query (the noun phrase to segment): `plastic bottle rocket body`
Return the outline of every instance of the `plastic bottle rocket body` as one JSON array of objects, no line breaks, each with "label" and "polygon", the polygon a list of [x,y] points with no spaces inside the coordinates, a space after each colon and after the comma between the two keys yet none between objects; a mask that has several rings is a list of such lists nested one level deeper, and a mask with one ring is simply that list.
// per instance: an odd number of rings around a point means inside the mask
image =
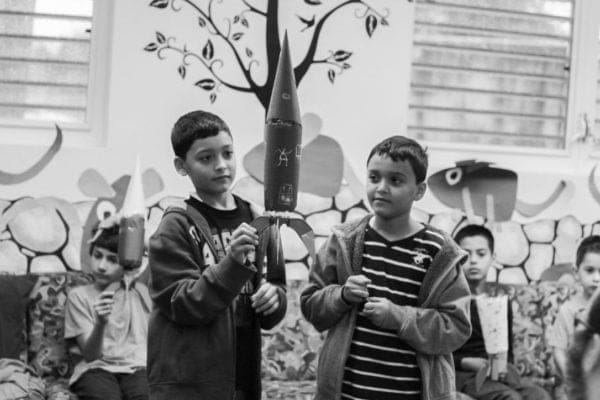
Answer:
[{"label": "plastic bottle rocket body", "polygon": [[300,167],[302,126],[295,81],[288,42],[287,33],[283,41],[266,120],[264,138],[266,146],[264,167],[265,209],[269,211],[292,211],[296,208]]},{"label": "plastic bottle rocket body", "polygon": [[139,159],[136,162],[136,167],[129,183],[122,210],[119,230],[118,251],[118,259],[123,268],[127,270],[135,269],[140,267],[142,263],[144,252],[145,222],[145,208],[143,190]]}]

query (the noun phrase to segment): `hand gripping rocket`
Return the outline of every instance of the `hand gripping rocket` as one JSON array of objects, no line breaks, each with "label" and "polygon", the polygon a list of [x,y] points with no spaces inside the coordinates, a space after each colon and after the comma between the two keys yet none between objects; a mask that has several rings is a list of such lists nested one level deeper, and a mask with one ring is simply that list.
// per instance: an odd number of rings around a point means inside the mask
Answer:
[{"label": "hand gripping rocket", "polygon": [[272,246],[279,246],[279,228],[282,224],[286,224],[297,233],[309,252],[311,259],[315,259],[314,234],[309,225],[302,219],[294,217],[291,212],[295,209],[297,200],[301,151],[301,136],[302,128],[295,79],[291,62],[290,52],[286,33],[283,40],[265,125],[265,141],[266,147],[264,169],[264,189],[265,215],[257,218],[250,224],[257,229],[259,235],[266,229],[274,226],[278,229],[269,229],[266,233],[264,242],[260,248],[268,247],[266,251],[267,256],[279,257],[279,248],[275,252]]}]

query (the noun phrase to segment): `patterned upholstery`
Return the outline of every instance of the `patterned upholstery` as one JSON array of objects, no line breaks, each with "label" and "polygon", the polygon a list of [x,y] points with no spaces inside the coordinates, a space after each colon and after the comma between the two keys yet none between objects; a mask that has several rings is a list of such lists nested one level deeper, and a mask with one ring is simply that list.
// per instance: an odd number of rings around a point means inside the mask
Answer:
[{"label": "patterned upholstery", "polygon": [[28,320],[29,331],[28,362],[46,382],[46,394],[48,399],[55,400],[73,400],[77,398],[68,391],[68,379],[72,371],[64,339],[64,307],[68,289],[92,282],[91,276],[78,272],[69,272],[56,274],[40,275],[30,297]]},{"label": "patterned upholstery", "polygon": [[[310,399],[314,393],[318,355],[325,335],[317,332],[301,315],[299,304],[299,295],[307,283],[303,281],[290,281],[288,285],[288,312],[284,320],[274,329],[263,334],[263,361],[262,365],[265,399]],[[64,341],[64,306],[67,290],[75,286],[91,283],[92,279],[89,275],[79,272],[40,275],[31,295],[28,320],[29,332],[28,361],[48,384],[47,395],[53,400],[75,400],[74,396],[68,392],[67,380],[72,371]],[[559,307],[578,289],[561,282],[545,282],[534,285],[524,286],[501,286],[499,292],[511,296],[514,318],[513,324],[515,363],[520,373],[524,376],[538,382],[552,386],[554,373],[551,351],[546,345],[546,333],[553,322]]]}]

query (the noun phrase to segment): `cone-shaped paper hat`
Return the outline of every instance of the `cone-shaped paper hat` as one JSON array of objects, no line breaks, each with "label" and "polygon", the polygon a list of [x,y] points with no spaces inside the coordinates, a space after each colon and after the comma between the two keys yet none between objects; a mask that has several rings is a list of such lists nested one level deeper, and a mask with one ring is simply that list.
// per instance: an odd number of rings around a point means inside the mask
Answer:
[{"label": "cone-shaped paper hat", "polygon": [[267,120],[277,119],[291,121],[301,124],[300,113],[294,71],[292,65],[287,33],[286,31],[283,41],[280,54],[269,106],[267,114]]},{"label": "cone-shaped paper hat", "polygon": [[121,217],[130,217],[133,215],[140,215],[145,216],[146,212],[143,189],[142,179],[140,167],[140,161],[139,156],[136,159],[136,163],[134,172],[131,177],[125,197],[121,213]]}]

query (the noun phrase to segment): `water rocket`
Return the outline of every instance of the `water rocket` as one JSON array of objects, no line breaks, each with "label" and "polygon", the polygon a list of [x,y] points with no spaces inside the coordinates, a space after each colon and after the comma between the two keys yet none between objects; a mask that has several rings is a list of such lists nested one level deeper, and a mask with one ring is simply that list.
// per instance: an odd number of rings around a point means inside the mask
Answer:
[{"label": "water rocket", "polygon": [[[260,235],[264,230],[275,225],[278,229],[269,229],[266,236],[266,243],[279,245],[279,227],[283,224],[287,225],[297,233],[309,252],[310,256],[314,260],[315,253],[313,232],[309,225],[302,219],[293,216],[291,212],[296,208],[298,191],[301,150],[301,139],[302,127],[294,74],[291,59],[287,35],[286,33],[283,40],[265,124],[264,139],[266,147],[264,165],[264,197],[265,215],[256,218],[252,223]],[[274,253],[279,258],[279,250]],[[273,239],[272,235],[278,236]]]},{"label": "water rocket", "polygon": [[136,160],[135,170],[131,177],[124,200],[122,209],[119,229],[118,256],[119,263],[127,270],[135,269],[141,267],[144,251],[145,212],[146,213],[139,157]]}]

